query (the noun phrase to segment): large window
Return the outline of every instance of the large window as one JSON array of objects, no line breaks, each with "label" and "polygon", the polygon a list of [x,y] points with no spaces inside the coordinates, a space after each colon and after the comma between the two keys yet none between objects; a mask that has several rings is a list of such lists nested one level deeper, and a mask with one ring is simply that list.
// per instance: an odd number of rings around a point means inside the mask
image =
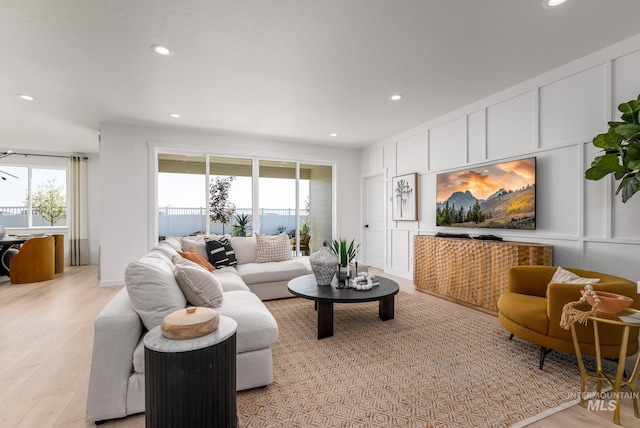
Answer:
[{"label": "large window", "polygon": [[67,170],[63,168],[53,168],[6,165],[0,165],[0,169],[4,172],[0,181],[0,224],[8,228],[67,227]]},{"label": "large window", "polygon": [[[231,234],[237,236],[247,236],[251,234],[254,227],[252,195],[252,159],[216,157],[210,157],[209,166],[209,202],[211,223],[210,228],[211,233],[222,234]],[[222,200],[218,196],[223,196]],[[226,189],[226,198],[224,198]]]},{"label": "large window", "polygon": [[[333,208],[332,203],[332,167],[324,165],[300,164],[296,162],[200,155],[184,155],[158,154],[158,232],[161,239],[166,236],[184,236],[202,233],[229,234],[237,236],[249,236],[255,232],[274,234],[285,232],[290,235],[293,252],[307,254],[321,246],[323,242],[331,240]],[[254,191],[257,196],[257,206],[254,205]]]},{"label": "large window", "polygon": [[158,159],[158,179],[157,184],[158,206],[158,231],[161,239],[167,236],[187,236],[199,233],[206,233],[206,209],[207,205],[206,190],[206,156],[159,154]]}]

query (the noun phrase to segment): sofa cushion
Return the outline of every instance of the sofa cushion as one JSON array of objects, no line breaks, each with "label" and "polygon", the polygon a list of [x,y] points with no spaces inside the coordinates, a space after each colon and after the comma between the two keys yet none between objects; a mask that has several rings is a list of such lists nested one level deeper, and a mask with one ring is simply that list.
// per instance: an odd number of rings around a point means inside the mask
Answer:
[{"label": "sofa cushion", "polygon": [[256,232],[257,256],[255,262],[258,263],[263,263],[285,261],[292,259],[292,253],[290,239],[286,233],[282,233],[278,235],[269,235]]},{"label": "sofa cushion", "polygon": [[182,251],[182,245],[180,241],[180,238],[174,237],[167,237],[164,242],[170,246],[176,251]]},{"label": "sofa cushion", "polygon": [[[210,272],[216,268],[204,257],[199,254],[192,248],[185,252],[179,251],[178,250],[178,254],[183,258],[191,261],[201,266]],[[175,265],[175,258],[174,263]]]},{"label": "sofa cushion", "polygon": [[169,260],[172,260],[173,256],[178,253],[177,252],[173,246],[168,243],[163,241],[164,242],[161,242],[155,247],[151,250],[154,251],[160,252],[163,254],[168,257]]},{"label": "sofa cushion", "polygon": [[207,238],[205,238],[205,242],[208,260],[217,268],[228,266],[233,266],[237,265],[237,261],[234,250],[227,237],[221,237],[219,240]]},{"label": "sofa cushion", "polygon": [[[134,350],[133,355],[133,372],[138,373],[144,374],[144,341],[142,338]],[[144,339],[144,334],[143,337]]]},{"label": "sofa cushion", "polygon": [[174,277],[171,261],[161,253],[152,252],[136,261],[129,263],[125,271],[125,283],[133,307],[140,317],[143,323],[148,330],[160,325],[165,316],[177,310],[185,308],[186,300],[182,291]]},{"label": "sofa cushion", "polygon": [[221,285],[224,292],[237,290],[250,291],[249,287],[245,283],[234,268],[230,267],[225,267],[227,268],[217,269],[211,272],[216,277]]},{"label": "sofa cushion", "polygon": [[236,352],[238,353],[262,349],[270,346],[277,340],[279,332],[277,324],[272,315],[261,300],[252,292],[239,290],[239,291],[224,292],[224,305],[215,309],[220,315],[227,316],[235,320],[238,323]]},{"label": "sofa cushion", "polygon": [[255,263],[257,256],[257,245],[255,237],[230,237],[230,243],[234,250],[235,254],[238,264]]},{"label": "sofa cushion", "polygon": [[183,264],[180,257],[174,257],[174,275],[188,302],[195,306],[213,307],[217,308],[223,303],[223,291],[218,279],[207,270],[199,266],[194,266],[191,264]]},{"label": "sofa cushion", "polygon": [[252,284],[287,281],[297,277],[311,273],[302,261],[290,260],[288,261],[265,263],[250,263],[236,266],[236,270],[242,279],[246,284]]}]

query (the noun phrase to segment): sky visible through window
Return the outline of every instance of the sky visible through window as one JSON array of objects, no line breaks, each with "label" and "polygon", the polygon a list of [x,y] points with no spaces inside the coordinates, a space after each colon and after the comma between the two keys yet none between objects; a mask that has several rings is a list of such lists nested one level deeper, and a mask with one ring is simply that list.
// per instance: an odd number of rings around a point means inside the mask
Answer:
[{"label": "sky visible through window", "polygon": [[[18,177],[17,179],[10,176],[6,176],[7,180],[0,180],[0,206],[7,207],[19,207],[24,206],[24,202],[27,196],[28,182],[28,167],[18,167],[2,165],[1,170]],[[55,185],[62,188],[62,194],[66,196],[66,171],[61,169],[51,169],[33,168],[32,179],[32,192],[37,191],[38,187],[43,184],[48,180],[55,179]]]},{"label": "sky visible through window", "polygon": [[[208,202],[207,194],[203,193],[204,183],[204,176],[195,174],[158,173],[158,207],[191,208],[205,207]],[[295,197],[295,180],[271,178],[261,178],[261,187],[260,191],[263,196],[261,200],[266,202],[260,208],[278,209],[287,208],[293,208],[291,202]],[[232,182],[229,200],[235,204],[237,208],[252,208],[251,177],[238,177]],[[300,208],[304,209],[309,192],[308,180],[300,180]]]}]

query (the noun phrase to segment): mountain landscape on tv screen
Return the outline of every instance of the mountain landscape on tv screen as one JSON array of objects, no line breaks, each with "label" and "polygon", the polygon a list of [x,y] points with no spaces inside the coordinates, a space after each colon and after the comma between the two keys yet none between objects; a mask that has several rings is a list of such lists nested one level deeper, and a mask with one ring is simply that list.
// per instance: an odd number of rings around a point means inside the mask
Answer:
[{"label": "mountain landscape on tv screen", "polygon": [[535,157],[516,161],[503,163],[467,170],[437,175],[437,192],[436,225],[441,226],[496,228],[511,229],[535,229],[535,195]]}]

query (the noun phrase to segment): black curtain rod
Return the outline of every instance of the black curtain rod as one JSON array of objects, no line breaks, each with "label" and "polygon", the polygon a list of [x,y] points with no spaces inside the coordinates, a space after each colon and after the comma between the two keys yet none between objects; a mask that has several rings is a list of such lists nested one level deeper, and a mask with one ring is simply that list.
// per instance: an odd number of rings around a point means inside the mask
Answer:
[{"label": "black curtain rod", "polygon": [[[70,158],[73,156],[55,155],[39,154],[23,153],[19,153],[13,152],[15,153],[11,153],[11,155],[15,155],[32,156],[45,157],[64,158]],[[88,161],[88,157],[83,157],[81,158]]]}]

